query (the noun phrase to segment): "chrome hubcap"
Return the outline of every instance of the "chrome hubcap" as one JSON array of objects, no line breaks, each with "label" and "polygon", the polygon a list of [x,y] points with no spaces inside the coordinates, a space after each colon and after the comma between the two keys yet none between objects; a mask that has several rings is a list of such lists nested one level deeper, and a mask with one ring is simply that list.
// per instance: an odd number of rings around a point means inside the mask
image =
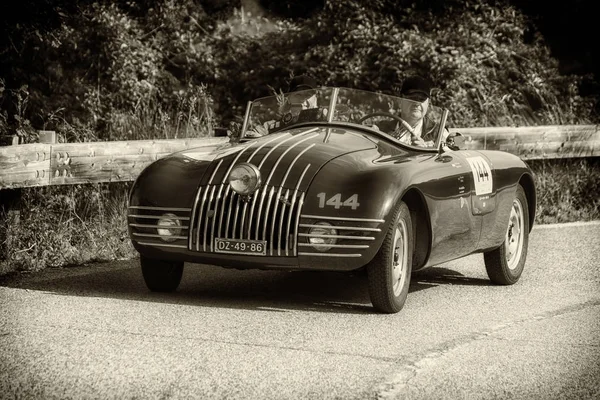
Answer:
[{"label": "chrome hubcap", "polygon": [[505,240],[506,256],[507,266],[512,270],[516,268],[521,257],[523,241],[523,236],[524,220],[523,211],[521,203],[518,199],[514,199]]},{"label": "chrome hubcap", "polygon": [[393,290],[395,296],[399,296],[406,281],[406,274],[408,266],[408,253],[407,230],[406,223],[401,220],[395,228],[393,242],[392,272]]}]

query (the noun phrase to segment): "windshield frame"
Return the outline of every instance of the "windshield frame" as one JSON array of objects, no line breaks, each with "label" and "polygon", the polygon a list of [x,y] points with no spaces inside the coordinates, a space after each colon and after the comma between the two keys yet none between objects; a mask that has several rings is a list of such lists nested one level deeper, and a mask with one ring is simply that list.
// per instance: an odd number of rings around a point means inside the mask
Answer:
[{"label": "windshield frame", "polygon": [[[361,110],[370,109],[381,114],[396,114],[396,110],[406,103],[418,103],[410,99],[375,92],[343,87],[319,87],[321,88],[262,97],[248,102],[242,127],[241,138],[250,139],[279,132],[301,126],[331,125],[363,130],[412,149],[417,149],[423,151],[439,151],[446,126],[448,110],[428,103],[423,120],[434,125],[432,129],[426,132],[426,135],[435,135],[433,142],[426,147],[414,144],[398,139],[388,132],[381,130],[375,122],[370,126],[356,121],[371,113]],[[311,95],[318,95],[320,103],[318,108],[303,108],[298,112],[298,102],[289,102],[287,98],[301,99],[304,94],[307,99]],[[259,112],[267,112],[270,118],[276,118],[282,114],[282,108],[286,108],[289,114],[296,110],[297,114],[296,119],[284,125],[284,119],[264,121],[267,117],[262,116]],[[273,122],[278,126],[272,126],[261,130],[262,134],[256,136],[257,125],[267,125]],[[309,110],[314,117],[301,121],[299,115]],[[386,116],[388,121],[393,121],[398,119]]]}]

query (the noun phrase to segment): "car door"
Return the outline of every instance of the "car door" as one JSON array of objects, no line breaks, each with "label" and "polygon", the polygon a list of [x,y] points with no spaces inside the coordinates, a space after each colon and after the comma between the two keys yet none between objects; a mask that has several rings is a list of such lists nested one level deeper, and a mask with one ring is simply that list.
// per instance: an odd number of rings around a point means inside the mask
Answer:
[{"label": "car door", "polygon": [[474,174],[470,162],[461,151],[449,151],[440,155],[430,155],[424,160],[421,170],[427,171],[422,189],[425,195],[429,210],[432,236],[431,241],[431,252],[426,266],[430,266],[461,257],[474,251],[478,243],[481,230],[481,218],[473,207]]}]

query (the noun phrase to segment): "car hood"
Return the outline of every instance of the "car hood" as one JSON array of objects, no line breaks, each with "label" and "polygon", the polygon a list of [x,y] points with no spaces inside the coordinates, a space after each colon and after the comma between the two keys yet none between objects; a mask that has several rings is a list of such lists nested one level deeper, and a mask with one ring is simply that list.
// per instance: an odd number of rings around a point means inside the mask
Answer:
[{"label": "car hood", "polygon": [[311,180],[321,167],[331,160],[346,154],[358,151],[377,148],[377,142],[367,134],[342,128],[307,127],[288,130],[238,144],[222,146],[209,153],[192,149],[178,153],[178,156],[199,161],[211,161],[211,164],[204,175],[200,184],[205,185],[226,183],[227,176],[234,165],[244,162],[252,163],[259,168],[263,185],[278,186],[291,189],[306,190]]}]

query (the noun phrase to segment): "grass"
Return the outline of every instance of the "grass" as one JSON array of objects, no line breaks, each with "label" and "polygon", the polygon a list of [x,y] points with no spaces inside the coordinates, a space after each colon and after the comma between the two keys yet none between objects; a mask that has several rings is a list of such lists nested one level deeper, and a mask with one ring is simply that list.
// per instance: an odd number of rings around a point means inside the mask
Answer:
[{"label": "grass", "polygon": [[[6,238],[7,258],[0,262],[0,276],[15,271],[35,271],[50,267],[62,267],[100,261],[135,258],[137,255],[128,237],[126,216],[127,194],[131,183],[109,183],[92,185],[54,186],[22,189],[20,211],[17,218],[15,212],[3,219],[1,237]],[[600,158],[582,159],[548,160],[530,161],[529,163],[535,174],[538,195],[536,223],[541,224],[600,220]]]},{"label": "grass", "polygon": [[534,172],[538,197],[537,202],[536,223],[541,224],[596,220],[600,220],[600,158],[585,158],[581,159],[545,160],[536,160],[527,162]]}]

